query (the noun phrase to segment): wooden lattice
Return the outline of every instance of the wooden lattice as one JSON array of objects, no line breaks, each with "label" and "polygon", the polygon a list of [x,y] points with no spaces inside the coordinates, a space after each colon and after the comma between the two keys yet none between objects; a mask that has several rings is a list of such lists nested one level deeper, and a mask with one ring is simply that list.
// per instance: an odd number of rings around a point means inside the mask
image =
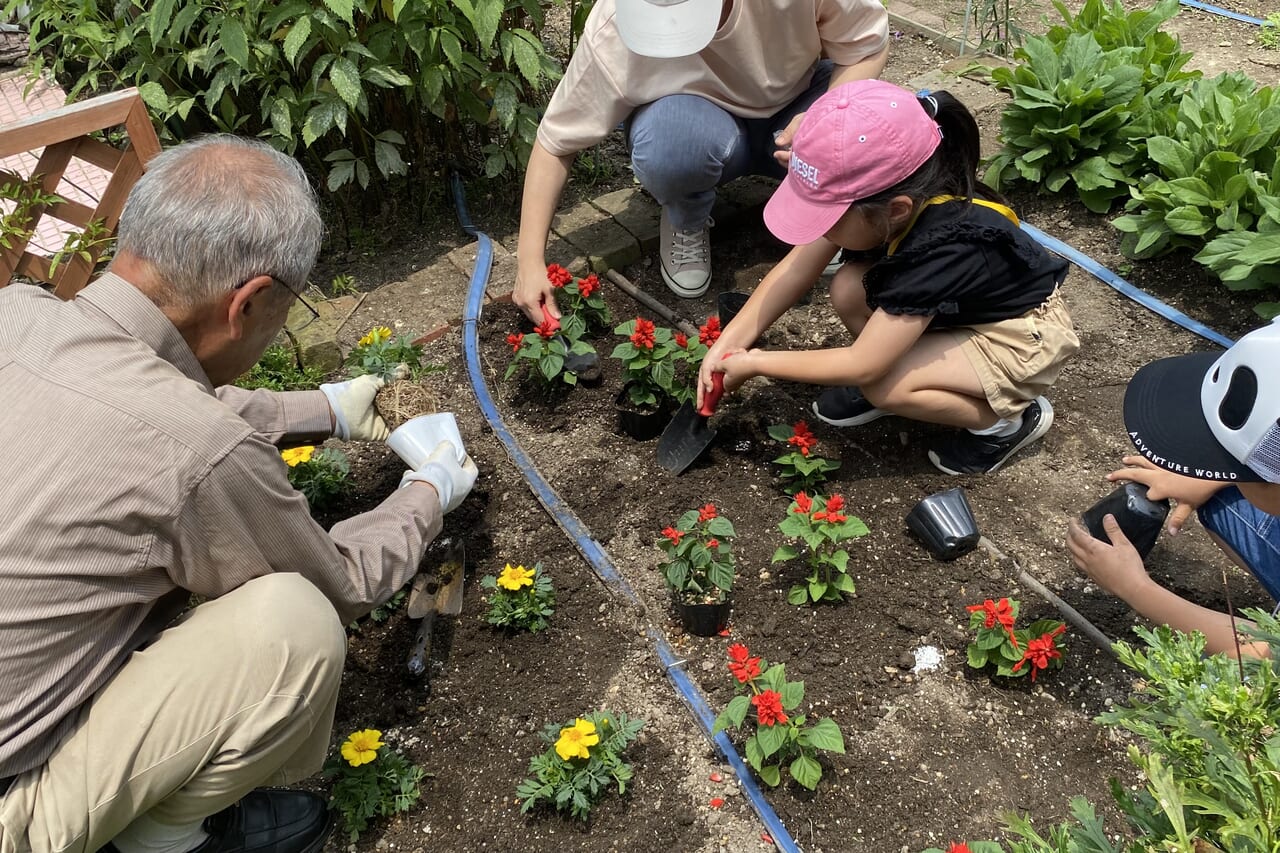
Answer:
[{"label": "wooden lattice", "polygon": [[[72,200],[32,208],[23,231],[34,230],[42,217],[53,217],[80,230],[98,220],[109,234],[114,234],[127,194],[145,169],[145,164],[160,151],[159,141],[137,89],[127,89],[33,116],[0,129],[0,159],[43,148],[31,177],[0,170],[0,184],[24,184],[37,175],[42,193],[55,194],[64,173],[74,157],[98,167],[112,175],[94,208]],[[6,286],[16,274],[51,284],[59,297],[71,298],[90,281],[102,247],[89,248],[90,259],[76,255],[59,264],[51,276],[49,259],[28,251],[28,240],[19,236],[7,251],[0,246],[0,287]],[[92,138],[88,134],[123,125],[129,144],[122,150]]]}]

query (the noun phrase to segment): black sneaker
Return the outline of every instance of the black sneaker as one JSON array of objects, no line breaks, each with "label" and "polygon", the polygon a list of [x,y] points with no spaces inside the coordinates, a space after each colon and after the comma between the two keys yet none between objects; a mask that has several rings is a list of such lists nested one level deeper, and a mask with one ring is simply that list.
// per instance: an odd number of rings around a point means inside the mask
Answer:
[{"label": "black sneaker", "polygon": [[836,387],[824,390],[812,407],[814,414],[821,420],[836,427],[848,427],[865,425],[891,413],[872,405],[856,387]]},{"label": "black sneaker", "polygon": [[1024,411],[1022,425],[1013,435],[1006,437],[981,436],[962,430],[944,439],[937,450],[930,450],[927,457],[942,472],[955,475],[962,474],[994,473],[1015,453],[1043,436],[1053,424],[1053,409],[1046,397],[1037,397]]}]

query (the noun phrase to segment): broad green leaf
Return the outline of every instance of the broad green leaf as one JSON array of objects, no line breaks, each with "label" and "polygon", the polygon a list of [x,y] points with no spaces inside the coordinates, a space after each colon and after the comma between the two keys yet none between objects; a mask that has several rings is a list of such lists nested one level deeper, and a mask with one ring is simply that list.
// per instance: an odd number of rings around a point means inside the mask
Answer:
[{"label": "broad green leaf", "polygon": [[1165,217],[1165,223],[1173,232],[1181,235],[1198,236],[1206,234],[1213,226],[1212,220],[1194,206],[1186,205],[1172,209]]},{"label": "broad green leaf", "polygon": [[808,601],[808,591],[806,586],[800,585],[792,586],[788,592],[787,599],[788,603],[797,606],[805,605]]},{"label": "broad green leaf", "polygon": [[[764,757],[760,747],[757,735],[753,735],[747,739],[744,747],[746,762],[758,772],[760,772]],[[748,699],[745,696],[741,698]]]},{"label": "broad green leaf", "polygon": [[781,781],[781,772],[778,765],[761,766],[757,771],[760,776],[761,780],[771,787],[777,787]]},{"label": "broad green leaf", "polygon": [[382,175],[386,176],[406,174],[407,170],[407,165],[401,157],[398,149],[395,145],[376,139],[374,145],[375,161]]},{"label": "broad green leaf", "polygon": [[844,754],[845,746],[843,736],[837,724],[829,718],[818,719],[812,726],[805,730],[808,742],[812,746],[826,751]]},{"label": "broad green leaf", "polygon": [[333,85],[336,92],[353,112],[360,110],[363,92],[359,71],[354,62],[345,57],[338,57],[333,63],[329,71],[329,78]]},{"label": "broad green leaf", "polygon": [[246,32],[241,21],[233,17],[223,17],[219,29],[219,40],[226,55],[244,70],[249,70],[249,50]]},{"label": "broad green leaf", "polygon": [[727,728],[735,728],[741,725],[745,719],[750,707],[749,697],[745,695],[738,695],[732,699],[721,714],[717,717],[713,730],[713,734]]},{"label": "broad green leaf", "polygon": [[138,87],[139,94],[146,105],[156,112],[162,115],[167,114],[170,108],[170,100],[163,86],[153,81],[149,81]]},{"label": "broad green leaf", "polygon": [[798,707],[803,700],[804,694],[804,681],[794,682],[786,681],[782,686],[780,692],[782,705],[785,710],[790,711]]},{"label": "broad green leaf", "polygon": [[823,598],[827,591],[827,583],[820,581],[810,580],[808,583],[808,592],[813,601],[817,601]]},{"label": "broad green leaf", "polygon": [[788,560],[794,559],[799,555],[796,549],[792,546],[788,545],[784,545],[779,547],[772,556],[771,563],[775,563]]},{"label": "broad green leaf", "polygon": [[289,63],[296,66],[299,52],[307,41],[311,31],[311,17],[302,15],[291,27],[283,42],[283,48],[284,54]]},{"label": "broad green leaf", "polygon": [[292,137],[294,132],[290,105],[282,98],[277,97],[272,102],[270,114],[270,120],[272,127],[279,136],[287,138]]},{"label": "broad green leaf", "polygon": [[791,763],[789,770],[791,776],[801,785],[809,790],[814,790],[820,780],[822,774],[821,767],[815,759],[802,754]]},{"label": "broad green leaf", "polygon": [[976,669],[980,669],[987,664],[988,656],[986,650],[982,649],[976,642],[967,646],[967,660],[969,666]]},{"label": "broad green leaf", "polygon": [[324,0],[324,5],[336,15],[350,25],[354,25],[354,0]]},{"label": "broad green leaf", "polygon": [[778,752],[786,741],[789,729],[785,724],[776,724],[771,726],[758,726],[756,735],[763,757],[768,758]]},{"label": "broad green leaf", "polygon": [[714,537],[725,538],[733,538],[736,534],[733,526],[729,519],[719,516],[707,522],[707,529],[709,534]]},{"label": "broad green leaf", "polygon": [[856,592],[855,582],[851,576],[841,573],[835,576],[833,580],[833,584],[841,593],[848,594],[852,594]]}]

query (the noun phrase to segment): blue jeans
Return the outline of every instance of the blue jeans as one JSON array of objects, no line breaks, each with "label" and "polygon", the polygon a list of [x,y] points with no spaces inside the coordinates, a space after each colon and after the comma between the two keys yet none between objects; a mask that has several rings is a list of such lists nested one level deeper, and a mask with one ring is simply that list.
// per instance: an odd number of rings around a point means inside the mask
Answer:
[{"label": "blue jeans", "polygon": [[786,170],[774,160],[774,134],[784,129],[796,114],[806,111],[827,89],[832,71],[832,62],[822,59],[816,66],[808,90],[770,118],[740,119],[700,96],[673,94],[637,108],[625,124],[634,172],[640,182],[666,210],[673,227],[682,231],[702,228],[708,220],[715,201],[715,187],[750,173],[783,178]]},{"label": "blue jeans", "polygon": [[1199,519],[1204,528],[1215,534],[1237,554],[1273,599],[1280,601],[1280,519],[1264,512],[1247,501],[1236,487],[1231,487],[1218,492],[1197,511]]}]

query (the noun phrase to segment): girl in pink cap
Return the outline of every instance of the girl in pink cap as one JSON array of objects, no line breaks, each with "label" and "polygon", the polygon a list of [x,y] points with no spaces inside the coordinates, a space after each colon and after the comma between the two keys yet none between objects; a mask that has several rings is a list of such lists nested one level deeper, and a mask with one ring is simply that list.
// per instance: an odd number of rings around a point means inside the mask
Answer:
[{"label": "girl in pink cap", "polygon": [[[756,376],[830,386],[813,405],[818,418],[837,426],[860,426],[888,414],[957,427],[928,452],[933,465],[950,474],[994,472],[1015,453],[1047,433],[1054,413],[1044,395],[1079,344],[1059,291],[1068,263],[1049,254],[1021,230],[1013,212],[977,180],[979,137],[976,122],[965,106],[944,91],[920,97],[881,80],[849,82],[828,92],[808,111],[794,139],[788,174],[766,207],[764,221],[775,236],[796,246],[763,280],[705,358],[699,380],[699,397],[711,387],[712,372],[723,371],[726,390]],[[746,348],[812,288],[837,246],[845,263],[830,285],[830,302],[855,340],[849,346],[801,351],[768,351]]]}]

